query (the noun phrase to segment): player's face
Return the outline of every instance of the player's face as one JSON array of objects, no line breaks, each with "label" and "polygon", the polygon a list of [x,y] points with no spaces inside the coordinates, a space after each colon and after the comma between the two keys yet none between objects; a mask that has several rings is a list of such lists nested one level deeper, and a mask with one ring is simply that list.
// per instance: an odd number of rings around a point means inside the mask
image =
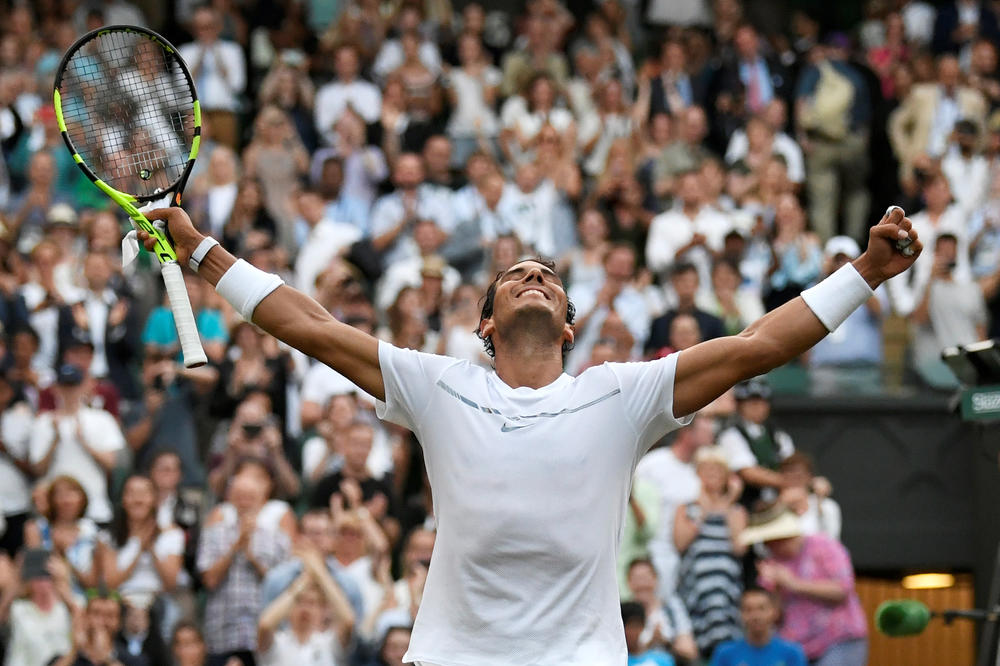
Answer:
[{"label": "player's face", "polygon": [[493,316],[482,323],[484,335],[492,335],[497,329],[501,332],[511,325],[547,326],[560,343],[566,338],[571,341],[573,336],[572,327],[566,323],[568,299],[560,279],[554,271],[539,262],[529,260],[516,263],[501,276],[496,288]]}]

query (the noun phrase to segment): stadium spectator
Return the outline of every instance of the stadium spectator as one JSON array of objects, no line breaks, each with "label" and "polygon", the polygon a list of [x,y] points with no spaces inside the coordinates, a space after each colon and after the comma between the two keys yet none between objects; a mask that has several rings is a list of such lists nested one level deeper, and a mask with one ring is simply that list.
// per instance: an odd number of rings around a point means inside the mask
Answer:
[{"label": "stadium spectator", "polygon": [[842,520],[839,504],[829,496],[831,489],[829,483],[815,477],[813,459],[808,454],[797,451],[781,462],[780,470],[787,481],[779,496],[779,500],[798,516],[799,522],[805,535],[821,533],[835,540],[840,540]]},{"label": "stadium spectator", "polygon": [[673,320],[680,314],[691,315],[697,323],[701,339],[710,339],[724,335],[724,324],[720,319],[697,308],[697,296],[699,292],[699,272],[695,265],[688,263],[679,263],[672,268],[670,281],[676,301],[676,306],[657,318],[652,322],[646,346],[646,354],[656,354],[669,345],[669,336]]},{"label": "stadium spectator", "polygon": [[182,45],[179,49],[179,54],[189,65],[198,90],[204,116],[215,140],[235,150],[239,147],[239,129],[238,112],[247,83],[244,54],[240,45],[222,38],[223,18],[213,4],[197,8],[193,15],[191,25],[195,41]]},{"label": "stadium spectator", "polygon": [[743,593],[741,601],[741,613],[744,635],[742,639],[723,643],[712,657],[711,666],[734,666],[749,661],[759,666],[806,666],[807,661],[800,645],[779,638],[776,634],[777,625],[781,615],[781,606],[772,593],[762,588],[751,588]]},{"label": "stadium spectator", "polygon": [[625,630],[626,644],[628,652],[628,666],[674,666],[675,661],[669,654],[659,649],[645,649],[641,647],[639,637],[646,623],[646,611],[640,603],[626,601],[621,604],[622,619]]},{"label": "stadium spectator", "polygon": [[691,622],[683,602],[677,595],[672,593],[666,601],[661,600],[658,591],[660,585],[655,569],[649,560],[638,559],[632,561],[628,567],[627,594],[622,595],[623,600],[638,602],[645,610],[645,624],[638,637],[638,645],[643,648],[660,648],[667,649],[678,658],[690,661],[698,658],[698,649],[692,633]]},{"label": "stadium spectator", "polygon": [[779,596],[783,609],[780,636],[786,640],[801,644],[807,658],[818,664],[863,665],[868,660],[867,622],[855,588],[854,572],[848,552],[840,543],[820,534],[805,536],[795,516],[779,504],[764,513],[756,514],[753,523],[743,532],[742,543],[748,545],[764,543],[769,553],[769,558],[760,562],[758,568],[759,585]]},{"label": "stadium spectator", "polygon": [[0,537],[0,550],[11,558],[16,557],[24,542],[24,528],[30,516],[31,502],[30,484],[33,474],[29,458],[28,444],[33,412],[23,398],[15,393],[14,388],[5,374],[0,373],[0,502],[5,529]]},{"label": "stadium spectator", "polygon": [[45,506],[40,515],[28,521],[24,529],[24,541],[26,548],[44,548],[54,558],[65,562],[69,576],[69,582],[76,591],[92,587],[99,581],[99,571],[96,559],[98,528],[94,522],[85,516],[88,504],[88,498],[82,485],[74,477],[65,475],[53,478],[45,489]]},{"label": "stadium spectator", "polygon": [[747,548],[739,538],[747,523],[747,511],[738,504],[743,484],[736,475],[731,475],[725,453],[719,447],[702,447],[695,455],[695,467],[702,486],[697,500],[677,507],[673,526],[674,544],[681,558],[678,570],[678,594],[683,601],[691,618],[694,635],[701,657],[708,660],[721,642],[732,639],[739,635],[738,607],[742,584],[742,571],[740,559]]},{"label": "stadium spectator", "polygon": [[[0,622],[9,629],[9,640],[5,651],[7,664],[47,664],[60,654],[70,651],[72,643],[72,615],[77,607],[70,587],[68,569],[56,564],[44,549],[30,548],[25,551],[20,568],[7,566],[0,584],[3,590],[0,594]],[[26,598],[18,598],[23,588],[28,592]]]}]

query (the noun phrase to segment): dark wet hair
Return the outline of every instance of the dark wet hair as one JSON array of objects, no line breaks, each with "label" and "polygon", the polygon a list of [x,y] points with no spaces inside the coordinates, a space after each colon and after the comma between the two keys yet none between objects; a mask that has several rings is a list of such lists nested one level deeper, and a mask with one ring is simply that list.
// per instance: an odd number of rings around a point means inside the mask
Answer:
[{"label": "dark wet hair", "polygon": [[[495,295],[500,280],[506,271],[499,271],[489,286],[485,295],[482,300],[483,304],[478,328],[473,332],[482,340],[485,352],[491,358],[495,358],[495,347],[490,336],[483,336],[481,332],[482,322],[493,315]],[[533,261],[555,271],[555,261],[538,256],[517,261],[518,264],[527,261]],[[566,323],[571,325],[575,322],[576,309],[572,302],[567,297],[567,304]],[[564,363],[569,351],[573,349],[573,342],[563,342],[562,351],[562,358]]]}]

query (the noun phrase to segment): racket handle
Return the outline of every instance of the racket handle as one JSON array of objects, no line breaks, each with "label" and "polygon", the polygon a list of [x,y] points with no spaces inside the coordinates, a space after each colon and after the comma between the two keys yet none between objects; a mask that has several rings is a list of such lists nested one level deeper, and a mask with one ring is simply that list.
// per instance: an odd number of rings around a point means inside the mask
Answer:
[{"label": "racket handle", "polygon": [[202,346],[180,266],[175,260],[161,264],[161,270],[181,346],[185,366],[189,368],[198,367],[207,364],[207,357]]}]

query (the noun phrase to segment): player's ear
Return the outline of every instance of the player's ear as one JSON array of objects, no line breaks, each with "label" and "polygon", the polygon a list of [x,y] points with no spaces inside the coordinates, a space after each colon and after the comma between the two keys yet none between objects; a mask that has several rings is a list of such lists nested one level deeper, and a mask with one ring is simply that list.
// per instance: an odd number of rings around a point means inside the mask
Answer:
[{"label": "player's ear", "polygon": [[564,326],[563,334],[562,338],[564,343],[573,344],[575,339],[575,327],[567,322]]},{"label": "player's ear", "polygon": [[479,328],[480,337],[484,339],[492,336],[496,329],[492,317],[489,317],[480,321]]}]

